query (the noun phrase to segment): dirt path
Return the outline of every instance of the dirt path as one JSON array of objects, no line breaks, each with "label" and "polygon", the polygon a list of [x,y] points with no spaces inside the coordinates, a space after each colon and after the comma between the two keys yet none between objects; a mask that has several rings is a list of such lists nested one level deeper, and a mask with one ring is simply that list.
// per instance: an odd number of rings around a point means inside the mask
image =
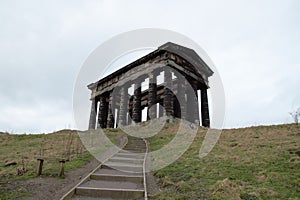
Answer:
[{"label": "dirt path", "polygon": [[16,181],[8,184],[2,185],[2,187],[8,188],[11,190],[20,190],[29,192],[32,195],[29,197],[24,197],[20,199],[25,200],[35,200],[39,199],[48,200],[59,200],[64,194],[78,183],[79,183],[81,179],[88,175],[99,163],[97,160],[94,160],[89,163],[83,167],[74,171],[65,173],[65,178],[61,179],[57,177],[38,177],[33,179]]}]

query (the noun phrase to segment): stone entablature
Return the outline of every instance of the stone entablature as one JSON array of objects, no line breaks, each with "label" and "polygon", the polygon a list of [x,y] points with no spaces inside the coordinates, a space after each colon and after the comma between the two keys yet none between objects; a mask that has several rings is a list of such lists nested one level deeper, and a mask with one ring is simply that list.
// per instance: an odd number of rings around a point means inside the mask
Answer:
[{"label": "stone entablature", "polygon": [[[141,122],[142,118],[142,109],[148,107],[148,119],[156,118],[164,115],[182,118],[199,124],[198,90],[200,90],[201,102],[201,117],[202,125],[208,127],[210,126],[207,92],[209,85],[208,78],[214,73],[197,54],[191,49],[170,42],[161,46],[156,50],[122,68],[94,83],[87,86],[92,92],[91,97],[92,105],[90,117],[89,129],[101,128],[113,128],[117,126],[122,126],[130,124],[134,122]],[[141,91],[141,84],[145,79],[149,79],[149,85],[147,90]],[[157,84],[157,76],[163,72],[164,80],[162,84]],[[133,96],[129,95],[128,88],[133,87]],[[160,105],[164,107],[164,112],[159,106]],[[98,119],[96,123],[97,115]]]}]

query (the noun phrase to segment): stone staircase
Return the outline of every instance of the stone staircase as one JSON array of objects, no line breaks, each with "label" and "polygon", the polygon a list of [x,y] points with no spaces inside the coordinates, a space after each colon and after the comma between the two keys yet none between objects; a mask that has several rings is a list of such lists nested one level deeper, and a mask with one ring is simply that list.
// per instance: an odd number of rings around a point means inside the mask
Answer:
[{"label": "stone staircase", "polygon": [[146,144],[144,140],[140,138],[128,137],[128,141],[124,148],[112,157],[102,164],[100,168],[95,171],[87,178],[80,184],[76,187],[72,194],[62,198],[63,199],[81,200],[106,199],[114,200],[119,199],[147,199],[146,194],[145,181],[144,164],[144,160],[146,153],[147,149]]}]

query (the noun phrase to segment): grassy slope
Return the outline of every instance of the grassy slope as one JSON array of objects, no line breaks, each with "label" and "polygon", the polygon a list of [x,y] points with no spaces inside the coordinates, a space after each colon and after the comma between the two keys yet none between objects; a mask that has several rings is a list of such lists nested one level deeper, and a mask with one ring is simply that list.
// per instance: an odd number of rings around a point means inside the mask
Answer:
[{"label": "grassy slope", "polygon": [[[211,153],[201,161],[198,157],[199,150],[207,129],[200,129],[195,140],[187,152],[173,164],[156,172],[155,175],[161,188],[161,192],[156,195],[154,199],[199,199],[203,198],[218,199],[300,199],[300,157],[294,153],[300,150],[300,127],[293,124],[291,125],[263,126],[240,129],[224,130],[219,141]],[[25,179],[35,177],[36,163],[34,159],[34,154],[40,154],[41,149],[44,149],[44,155],[55,156],[62,156],[66,143],[70,137],[70,134],[74,134],[71,161],[66,164],[66,171],[73,170],[82,166],[91,160],[92,156],[83,148],[82,154],[77,156],[76,152],[77,142],[80,143],[75,132],[65,130],[51,134],[29,135],[8,135],[0,134],[0,182],[6,182],[18,179]],[[152,150],[158,149],[165,144],[172,140],[176,131],[176,126],[168,125],[168,127],[163,129],[159,134],[149,139]],[[45,162],[44,174],[47,176],[56,176],[58,169],[58,164],[54,162]],[[2,191],[0,186],[0,199],[5,198],[14,198],[27,194],[20,192]],[[28,172],[22,176],[15,176],[16,168],[21,168],[22,157],[27,165]],[[120,135],[120,130],[106,130],[112,141],[116,142],[116,136]],[[8,161],[14,161],[19,162],[17,166],[4,167],[4,163]]]},{"label": "grassy slope", "polygon": [[[68,172],[79,168],[91,161],[93,157],[84,147],[76,131],[67,130],[63,130],[49,134],[34,134],[28,135],[24,134],[20,135],[6,134],[0,134],[0,199],[14,199],[21,196],[28,195],[26,192],[7,191],[1,188],[1,184],[11,182],[11,181],[28,179],[36,177],[36,172],[37,162],[34,157],[36,155],[41,155],[51,158],[68,158],[66,148],[71,142],[70,149],[70,161],[65,163],[65,171]],[[43,168],[43,176],[57,176],[59,169],[59,163],[52,159],[46,159]],[[112,142],[116,143],[118,137],[122,134],[120,131],[110,130],[105,130]],[[17,169],[21,169],[23,166],[22,162],[23,162],[27,171],[23,176],[16,176]],[[14,161],[18,163],[16,165],[5,167],[5,163]]]},{"label": "grassy slope", "polygon": [[[300,158],[295,152],[300,151],[300,126],[292,125],[265,126],[228,130],[224,130],[217,144],[208,156],[200,160],[198,156],[200,147],[207,129],[200,128],[195,140],[187,152],[173,164],[154,173],[162,191],[155,196],[155,199],[258,199],[300,199]],[[177,128],[170,127],[159,134],[149,139],[150,145],[152,150],[159,149],[173,138]]]}]

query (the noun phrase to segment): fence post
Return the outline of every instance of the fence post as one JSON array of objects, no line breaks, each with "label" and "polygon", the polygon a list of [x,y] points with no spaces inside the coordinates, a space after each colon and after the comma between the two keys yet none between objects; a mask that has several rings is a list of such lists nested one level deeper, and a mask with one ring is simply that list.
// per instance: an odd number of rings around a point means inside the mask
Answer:
[{"label": "fence post", "polygon": [[38,163],[37,174],[37,176],[40,176],[42,174],[42,170],[44,159],[40,158],[37,159]]},{"label": "fence post", "polygon": [[65,160],[59,160],[60,165],[59,176],[60,177],[64,176],[64,168]]}]

